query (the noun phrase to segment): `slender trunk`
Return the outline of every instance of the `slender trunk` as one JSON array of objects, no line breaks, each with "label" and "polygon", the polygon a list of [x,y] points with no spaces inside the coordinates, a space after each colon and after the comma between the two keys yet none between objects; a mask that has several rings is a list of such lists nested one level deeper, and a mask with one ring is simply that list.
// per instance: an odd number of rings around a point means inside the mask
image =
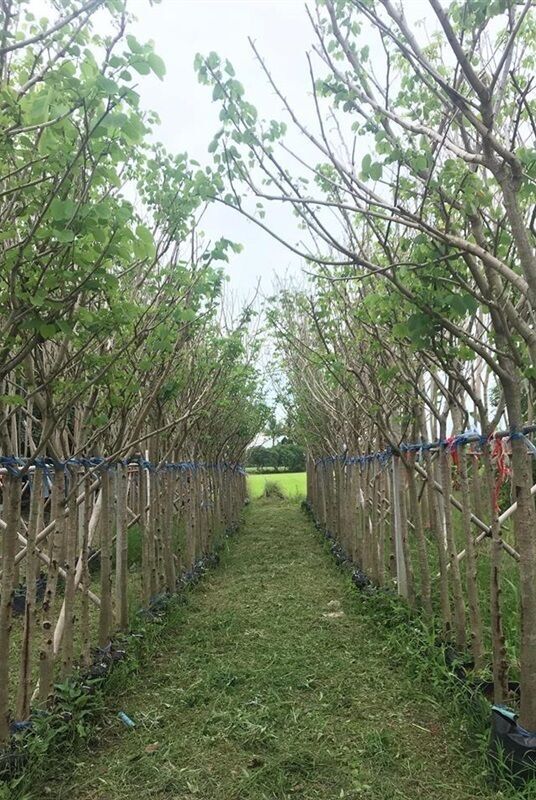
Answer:
[{"label": "slender trunk", "polygon": [[421,600],[426,616],[431,618],[432,614],[431,587],[429,565],[426,541],[422,520],[421,509],[418,501],[418,497],[415,474],[412,457],[410,454],[406,468],[406,472],[408,481],[409,495],[409,504],[411,517],[414,527],[419,562],[420,582]]},{"label": "slender trunk", "polygon": [[126,630],[128,626],[128,542],[127,519],[127,504],[128,476],[127,467],[121,465],[117,467],[116,488],[117,505],[116,512],[116,557],[115,580],[117,624],[120,630]]},{"label": "slender trunk", "polygon": [[78,532],[78,506],[76,500],[76,492],[70,491],[72,482],[77,480],[77,472],[73,469],[67,473],[69,480],[69,512],[66,522],[65,537],[66,541],[65,548],[65,560],[64,567],[66,574],[65,580],[64,611],[63,646],[61,675],[63,679],[70,674],[72,668],[74,647],[73,636],[75,617],[75,596],[76,592],[75,579],[75,570],[76,548]]},{"label": "slender trunk", "polygon": [[52,489],[52,515],[56,521],[51,543],[51,555],[42,610],[42,628],[43,636],[40,657],[39,698],[40,705],[50,705],[53,699],[54,673],[54,642],[53,632],[54,606],[56,595],[59,570],[59,554],[64,536],[65,520],[65,477],[62,469],[57,469],[54,474],[54,483]]},{"label": "slender trunk", "polygon": [[442,486],[444,499],[443,506],[446,539],[449,558],[451,583],[453,592],[455,638],[458,649],[463,650],[466,644],[465,615],[465,605],[459,564],[453,524],[451,506],[448,500],[452,490],[450,458],[446,446],[441,446],[439,454]]},{"label": "slender trunk", "polygon": [[391,502],[393,514],[397,588],[398,594],[402,596],[412,604],[413,590],[409,568],[408,545],[407,518],[404,499],[403,481],[400,469],[400,456],[393,456],[392,465],[392,493]]},{"label": "slender trunk", "polygon": [[494,473],[489,446],[486,442],[482,448],[491,524],[490,582],[490,612],[494,701],[501,704],[506,700],[508,691],[508,664],[503,626],[502,607],[502,547],[498,509],[495,502],[495,486]]},{"label": "slender trunk", "polygon": [[112,485],[111,470],[103,469],[101,474],[102,494],[102,505],[100,531],[101,535],[100,572],[101,605],[100,609],[98,642],[101,648],[106,647],[110,640],[113,623],[112,592],[111,550],[112,534]]},{"label": "slender trunk", "polygon": [[81,635],[81,661],[83,666],[89,666],[90,662],[91,636],[89,610],[89,599],[88,595],[90,587],[90,578],[88,556],[89,558],[89,543],[91,510],[91,477],[87,473],[84,478],[84,502],[82,506],[82,540],[80,548],[82,596],[81,601],[80,623]]},{"label": "slender trunk", "polygon": [[41,517],[41,511],[43,500],[43,482],[44,478],[42,470],[36,469],[32,480],[30,512],[27,537],[25,614],[19,680],[18,694],[16,708],[17,719],[24,720],[28,718],[30,710],[32,652],[36,627],[36,580],[38,569],[36,550],[36,539]]},{"label": "slender trunk", "polygon": [[148,477],[147,472],[141,465],[139,468],[139,504],[138,508],[139,514],[139,526],[141,546],[141,555],[142,563],[141,567],[142,591],[142,601],[144,606],[147,607],[149,603],[151,595],[151,575],[150,554],[148,533],[147,514],[147,483]]},{"label": "slender trunk", "polygon": [[521,637],[520,656],[521,690],[520,724],[530,730],[536,730],[536,537],[534,533],[536,529],[536,513],[531,493],[532,477],[532,457],[529,453],[523,437],[515,434],[522,427],[522,420],[519,381],[503,382],[503,385],[510,426],[513,433],[511,440],[512,452],[512,478],[513,498],[517,504],[517,511],[514,517],[514,528],[518,552],[521,556],[519,564],[521,615]]},{"label": "slender trunk", "polygon": [[12,602],[14,589],[15,561],[15,556],[17,537],[17,530],[20,512],[21,481],[19,477],[9,474],[4,477],[3,496],[4,515],[7,526],[2,535],[2,578],[0,588],[0,748],[8,743],[9,735],[9,664],[10,644],[12,624]]}]

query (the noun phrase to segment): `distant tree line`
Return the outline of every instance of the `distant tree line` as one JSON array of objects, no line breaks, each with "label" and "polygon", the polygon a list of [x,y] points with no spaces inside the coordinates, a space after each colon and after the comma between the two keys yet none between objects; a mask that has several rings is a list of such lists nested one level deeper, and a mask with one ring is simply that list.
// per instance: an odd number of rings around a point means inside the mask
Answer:
[{"label": "distant tree line", "polygon": [[303,449],[298,445],[284,439],[283,441],[270,447],[262,446],[255,446],[250,448],[247,454],[246,463],[246,467],[251,467],[263,472],[270,472],[283,470],[290,472],[301,472],[305,470],[305,455]]}]

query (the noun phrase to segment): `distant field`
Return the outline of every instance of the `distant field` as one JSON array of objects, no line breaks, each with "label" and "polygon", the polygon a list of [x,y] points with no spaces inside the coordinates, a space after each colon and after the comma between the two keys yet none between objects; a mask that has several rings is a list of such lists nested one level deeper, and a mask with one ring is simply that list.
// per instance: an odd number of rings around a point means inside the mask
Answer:
[{"label": "distant field", "polygon": [[253,498],[259,498],[263,493],[266,481],[277,482],[282,489],[285,495],[290,498],[299,497],[304,497],[306,493],[306,472],[300,473],[286,473],[262,475],[253,474],[249,474],[247,479],[250,496]]}]

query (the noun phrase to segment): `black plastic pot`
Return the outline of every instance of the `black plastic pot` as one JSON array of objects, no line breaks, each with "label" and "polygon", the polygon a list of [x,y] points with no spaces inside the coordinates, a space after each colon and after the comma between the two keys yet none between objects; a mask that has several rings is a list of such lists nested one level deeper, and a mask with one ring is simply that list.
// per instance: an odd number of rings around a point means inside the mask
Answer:
[{"label": "black plastic pot", "polygon": [[491,757],[496,764],[503,764],[515,775],[525,777],[536,774],[536,732],[528,731],[517,723],[517,714],[506,707],[495,705],[492,708],[491,732],[489,752]]}]

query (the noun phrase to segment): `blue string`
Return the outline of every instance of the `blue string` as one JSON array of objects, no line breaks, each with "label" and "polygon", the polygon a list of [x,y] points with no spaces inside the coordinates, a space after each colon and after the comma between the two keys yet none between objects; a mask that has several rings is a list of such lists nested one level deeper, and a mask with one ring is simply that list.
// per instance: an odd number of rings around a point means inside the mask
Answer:
[{"label": "blue string", "polygon": [[155,464],[140,456],[111,462],[103,457],[71,457],[65,460],[60,460],[49,457],[38,457],[34,459],[20,458],[13,456],[0,456],[0,468],[5,468],[12,476],[21,477],[23,468],[29,465],[43,471],[44,477],[48,477],[49,473],[53,471],[67,471],[73,467],[82,467],[87,470],[114,470],[119,466],[125,467],[134,466],[153,472],[175,471],[184,473],[188,472],[193,473],[207,470],[229,472],[244,476],[246,472],[242,465],[228,462],[216,462],[208,464],[202,461],[166,462]]},{"label": "blue string", "polygon": [[[455,436],[451,439],[441,439],[431,442],[402,442],[397,449],[402,453],[419,453],[420,458],[424,452],[444,447],[456,448],[471,444],[475,444],[481,448],[489,442],[489,438],[477,431],[467,431]],[[329,455],[316,458],[314,462],[316,468],[325,468],[339,461],[346,465],[358,465],[362,468],[376,459],[383,468],[390,461],[394,454],[393,448],[389,446],[384,450],[365,455],[351,456],[347,454],[337,456]],[[524,439],[529,451],[536,457],[536,447],[524,432],[513,430],[507,438],[514,440]]]},{"label": "blue string", "polygon": [[528,438],[525,434],[519,431],[513,430],[508,438],[511,440],[519,440],[523,439],[528,449],[531,454],[536,456],[536,446]]},{"label": "blue string", "polygon": [[0,465],[8,470],[9,473],[15,477],[21,477],[20,468],[24,466],[25,462],[21,459],[14,456],[2,456],[0,459]]}]

